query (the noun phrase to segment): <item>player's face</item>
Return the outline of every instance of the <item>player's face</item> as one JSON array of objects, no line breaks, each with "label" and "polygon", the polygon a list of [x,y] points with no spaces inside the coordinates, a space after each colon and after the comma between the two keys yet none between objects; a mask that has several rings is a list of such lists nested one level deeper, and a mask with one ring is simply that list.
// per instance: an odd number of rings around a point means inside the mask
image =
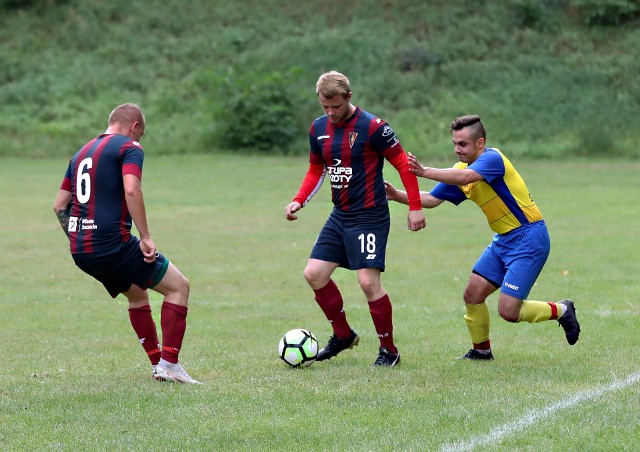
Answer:
[{"label": "player's face", "polygon": [[454,130],[452,133],[452,140],[454,144],[454,149],[461,162],[470,164],[474,162],[482,152],[484,150],[485,140],[481,137],[477,139],[473,138],[470,132],[470,128],[467,127],[460,130]]},{"label": "player's face", "polygon": [[350,104],[351,94],[350,92],[346,98],[341,95],[336,95],[330,98],[326,98],[321,94],[318,95],[320,103],[329,120],[333,123],[339,123],[345,121],[348,117],[350,113]]}]

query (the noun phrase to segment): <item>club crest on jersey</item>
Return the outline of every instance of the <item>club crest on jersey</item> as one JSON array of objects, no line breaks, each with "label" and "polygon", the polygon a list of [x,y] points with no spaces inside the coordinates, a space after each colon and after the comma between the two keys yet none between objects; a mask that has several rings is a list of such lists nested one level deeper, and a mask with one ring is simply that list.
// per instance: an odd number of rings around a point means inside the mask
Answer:
[{"label": "club crest on jersey", "polygon": [[356,132],[349,132],[349,140],[350,148],[352,148],[355,141],[357,137],[358,133]]}]

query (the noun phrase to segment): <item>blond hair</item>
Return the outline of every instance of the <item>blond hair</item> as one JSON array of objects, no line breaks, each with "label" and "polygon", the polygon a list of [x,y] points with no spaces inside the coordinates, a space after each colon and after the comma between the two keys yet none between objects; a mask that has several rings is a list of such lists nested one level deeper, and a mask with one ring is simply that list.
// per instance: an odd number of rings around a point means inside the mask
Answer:
[{"label": "blond hair", "polygon": [[328,99],[333,97],[336,95],[342,95],[345,99],[351,91],[350,88],[350,84],[348,78],[342,73],[335,71],[330,71],[322,74],[319,78],[316,85],[316,95],[321,95]]}]

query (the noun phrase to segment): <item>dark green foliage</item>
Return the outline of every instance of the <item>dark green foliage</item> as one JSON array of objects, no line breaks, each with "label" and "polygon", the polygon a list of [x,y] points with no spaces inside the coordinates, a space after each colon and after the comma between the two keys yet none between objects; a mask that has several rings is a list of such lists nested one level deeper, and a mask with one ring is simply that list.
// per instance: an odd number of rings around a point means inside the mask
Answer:
[{"label": "dark green foliage", "polygon": [[[346,73],[351,80],[354,103],[392,123],[404,146],[427,157],[448,155],[451,151],[448,124],[454,116],[471,112],[480,114],[489,127],[491,144],[520,155],[551,158],[598,154],[639,158],[638,140],[640,99],[637,76],[640,71],[640,27],[636,26],[639,0],[517,0],[506,2],[458,0],[389,2],[385,0],[366,0],[355,2],[290,2],[282,0],[156,1],[35,0],[22,2],[6,0],[0,6],[0,133],[4,139],[0,155],[68,155],[90,136],[105,130],[107,115],[116,104],[129,101],[141,103],[149,120],[143,146],[158,153],[214,152],[221,149],[244,149],[248,152],[307,153],[308,126],[322,113],[313,89],[319,73],[335,69]],[[594,139],[582,135],[597,131],[598,145]]]},{"label": "dark green foliage", "polygon": [[0,11],[4,10],[27,9],[33,9],[44,8],[58,4],[59,5],[67,2],[67,0],[0,0]]},{"label": "dark green foliage", "polygon": [[582,16],[584,21],[588,25],[616,26],[640,17],[640,0],[570,0],[571,5],[577,8]]}]

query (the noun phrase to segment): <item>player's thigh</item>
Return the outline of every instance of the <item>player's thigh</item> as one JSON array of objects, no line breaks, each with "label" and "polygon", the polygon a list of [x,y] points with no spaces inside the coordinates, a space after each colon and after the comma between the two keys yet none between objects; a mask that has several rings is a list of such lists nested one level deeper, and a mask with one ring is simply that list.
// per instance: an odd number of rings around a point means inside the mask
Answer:
[{"label": "player's thigh", "polygon": [[464,292],[464,301],[468,304],[479,304],[484,302],[488,296],[495,292],[498,288],[495,284],[484,277],[476,273],[472,273],[469,278],[467,285]]},{"label": "player's thigh", "polygon": [[500,316],[506,320],[512,322],[517,322],[519,317],[522,304],[522,299],[514,296],[509,295],[502,290],[500,294],[498,302],[498,311]]},{"label": "player's thigh", "polygon": [[470,282],[474,275],[479,276],[494,286],[494,289],[501,287],[507,269],[504,263],[496,249],[496,242],[492,241],[485,249],[476,262],[473,267],[473,271]]},{"label": "player's thigh", "polygon": [[122,293],[127,297],[129,304],[129,308],[137,308],[145,306],[149,304],[149,299],[147,291],[142,289],[133,283],[128,290]]},{"label": "player's thigh", "polygon": [[179,292],[188,294],[189,290],[189,283],[185,276],[180,272],[176,266],[175,267],[170,261],[167,270],[160,282],[152,288],[154,290],[166,296],[173,293]]},{"label": "player's thigh", "polygon": [[550,243],[546,228],[543,224],[534,224],[524,228],[520,236],[509,246],[504,247],[503,257],[507,270],[503,280],[502,292],[519,299],[526,299],[546,262],[550,251]]},{"label": "player's thigh", "polygon": [[341,218],[337,214],[332,213],[319,233],[310,255],[310,262],[313,260],[335,263],[339,266],[348,267],[348,261],[346,252],[343,241],[344,226]]}]

